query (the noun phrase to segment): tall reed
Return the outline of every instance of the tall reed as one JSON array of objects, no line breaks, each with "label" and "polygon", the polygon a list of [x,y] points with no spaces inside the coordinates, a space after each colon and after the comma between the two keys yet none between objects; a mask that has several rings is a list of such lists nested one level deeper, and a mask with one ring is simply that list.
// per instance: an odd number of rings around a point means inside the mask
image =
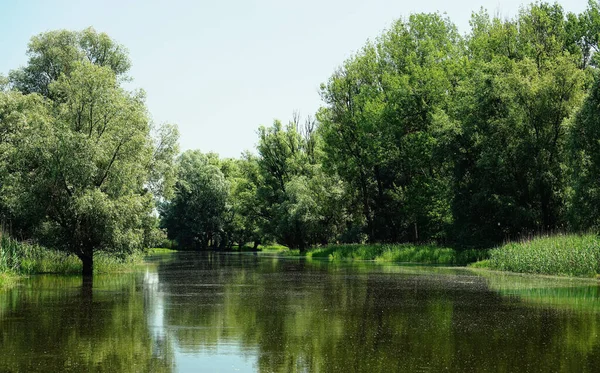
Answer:
[{"label": "tall reed", "polygon": [[492,269],[525,273],[574,276],[594,276],[600,273],[600,240],[596,234],[560,234],[549,236],[542,236],[531,239],[509,243],[490,251],[490,257],[487,266]]}]

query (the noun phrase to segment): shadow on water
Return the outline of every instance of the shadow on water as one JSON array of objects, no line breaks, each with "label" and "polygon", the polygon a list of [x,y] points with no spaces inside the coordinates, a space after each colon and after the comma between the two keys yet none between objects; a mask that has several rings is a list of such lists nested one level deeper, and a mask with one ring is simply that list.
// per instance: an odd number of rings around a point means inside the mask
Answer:
[{"label": "shadow on water", "polygon": [[77,278],[41,276],[0,295],[0,371],[47,371],[58,370],[87,371],[155,371],[374,372],[406,371],[435,372],[594,372],[600,364],[600,307],[597,283],[501,275],[490,273],[475,274],[467,269],[310,261],[257,256],[252,254],[177,253],[151,259],[144,273],[96,277],[92,292]]}]

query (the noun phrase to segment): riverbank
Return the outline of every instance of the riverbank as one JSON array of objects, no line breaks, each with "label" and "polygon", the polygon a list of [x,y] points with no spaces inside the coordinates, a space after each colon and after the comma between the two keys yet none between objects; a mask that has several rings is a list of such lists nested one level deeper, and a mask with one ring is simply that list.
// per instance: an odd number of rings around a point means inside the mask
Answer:
[{"label": "riverbank", "polygon": [[[39,274],[80,274],[82,270],[82,263],[75,255],[42,247],[38,245],[25,242],[20,242],[3,234],[0,238],[0,287],[5,287],[15,283],[20,276]],[[142,263],[145,253],[139,251],[120,257],[101,252],[94,255],[94,273],[106,273],[125,272]]]},{"label": "riverbank", "polygon": [[310,249],[302,254],[297,250],[282,251],[279,255],[335,260],[369,260],[379,262],[414,263],[461,266],[507,272],[543,275],[592,278],[600,276],[600,238],[594,234],[569,234],[565,235],[542,236],[531,239],[508,243],[497,248],[486,250],[459,250],[435,245],[391,244],[361,245],[362,244],[334,245]]},{"label": "riverbank", "polygon": [[432,244],[426,245],[404,244],[374,244],[370,245],[354,244],[348,244],[346,245],[331,245],[323,247],[311,249],[304,253],[300,253],[296,250],[281,253],[281,255],[288,256],[304,256],[309,259],[314,258],[334,260],[368,260],[380,262],[415,263],[430,264],[453,265],[465,265],[487,258],[487,250],[458,250],[446,247],[442,247]]}]

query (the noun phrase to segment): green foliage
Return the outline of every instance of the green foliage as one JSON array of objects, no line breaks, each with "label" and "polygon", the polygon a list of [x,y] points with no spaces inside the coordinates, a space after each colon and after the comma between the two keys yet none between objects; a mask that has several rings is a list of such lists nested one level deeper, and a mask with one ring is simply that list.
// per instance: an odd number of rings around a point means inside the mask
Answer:
[{"label": "green foliage", "polygon": [[487,267],[498,270],[527,273],[554,275],[581,276],[592,277],[600,272],[600,239],[594,234],[586,234],[584,235],[562,235],[539,237],[529,240],[507,244],[490,251]]},{"label": "green foliage", "polygon": [[374,260],[380,262],[397,262],[454,265],[465,265],[487,257],[487,251],[483,250],[463,250],[459,251],[454,249],[442,247],[435,245],[390,244],[376,245],[332,245],[308,251],[306,255],[309,258],[327,258],[331,260],[343,260],[347,259],[356,260]]},{"label": "green foliage", "polygon": [[396,241],[442,238],[444,229],[450,221],[449,208],[449,169],[448,158],[440,153],[443,132],[435,120],[437,113],[446,108],[461,73],[463,42],[454,25],[447,19],[438,14],[415,14],[406,21],[399,20],[375,42],[367,44],[362,51],[347,61],[322,88],[322,97],[327,105],[319,114],[326,158],[325,163],[329,170],[336,173],[356,191],[353,196],[366,222],[365,232],[371,241]]},{"label": "green foliage", "polygon": [[[74,274],[82,272],[82,262],[75,255],[55,250],[48,249],[35,244],[20,242],[11,238],[5,234],[0,235],[0,275],[7,273],[26,275],[47,273],[64,274]],[[142,262],[142,255],[140,251],[122,256],[117,256],[100,253],[95,253],[95,273],[112,273],[131,270],[136,265]]]},{"label": "green foliage", "polygon": [[168,254],[174,253],[178,251],[176,250],[175,250],[167,248],[151,248],[146,251],[148,255]]},{"label": "green foliage", "polygon": [[600,97],[599,78],[598,73],[585,102],[573,121],[570,136],[570,150],[569,169],[572,176],[572,190],[570,202],[569,216],[574,228],[580,230],[593,229],[597,231],[600,226],[600,184],[597,179],[600,172],[600,117],[599,113]]},{"label": "green foliage", "polygon": [[14,275],[10,273],[0,273],[0,290],[12,287],[17,281],[17,276]]},{"label": "green foliage", "polygon": [[318,135],[315,131],[315,124],[309,117],[301,130],[299,116],[295,117],[285,128],[278,120],[269,128],[261,127],[259,131],[258,158],[256,159],[257,171],[254,178],[258,220],[259,227],[265,237],[272,238],[291,248],[305,249],[318,243],[325,243],[341,234],[347,219],[344,201],[346,192],[343,182],[334,174],[328,174],[319,162],[322,158]]},{"label": "green foliage", "polygon": [[60,96],[49,87],[62,76],[69,77],[79,63],[86,62],[99,66],[105,66],[117,76],[123,76],[129,69],[131,64],[126,49],[114,41],[104,33],[97,33],[92,27],[79,32],[64,30],[58,30],[46,32],[33,37],[29,43],[27,53],[29,60],[26,66],[10,72],[9,79],[14,88],[26,94],[37,93],[54,99]]},{"label": "green foliage", "polygon": [[468,39],[470,62],[467,67],[468,74],[461,82],[449,116],[461,125],[448,147],[454,159],[453,236],[461,243],[471,245],[491,245],[527,232],[549,231],[562,228],[568,223],[565,210],[568,181],[564,176],[565,163],[568,152],[567,144],[569,118],[580,106],[588,78],[579,49],[573,47],[579,37],[568,33],[574,20],[566,16],[558,4],[537,3],[524,8],[514,20],[490,19],[485,12],[474,14],[472,22],[473,31]]},{"label": "green foliage", "polygon": [[[593,1],[582,14],[566,14],[560,5],[540,2],[523,7],[513,19],[491,18],[485,10],[472,14],[471,32],[462,37],[449,19],[439,14],[415,14],[399,21],[345,62],[320,89],[324,105],[318,112],[316,121],[309,118],[303,127],[297,115],[286,125],[276,120],[272,126],[258,128],[257,156],[247,153],[241,160],[219,160],[215,154],[205,161],[220,169],[228,185],[224,205],[214,217],[218,222],[207,240],[223,249],[253,241],[253,250],[265,241],[276,241],[303,252],[308,247],[336,242],[353,243],[433,242],[458,247],[489,247],[527,233],[595,227],[595,152],[598,148],[594,130],[596,111],[594,89],[582,111],[577,116],[590,84],[596,59],[594,52],[600,23],[600,6]],[[432,261],[449,261],[414,252],[406,255]]]},{"label": "green foliage", "polygon": [[205,155],[198,151],[186,151],[177,160],[178,172],[178,178],[175,188],[175,197],[161,207],[162,223],[168,232],[169,238],[176,240],[180,247],[205,249],[210,246],[215,244],[215,240],[223,229],[229,185],[220,169],[212,162],[219,162],[210,155]]},{"label": "green foliage", "polygon": [[124,76],[130,66],[125,49],[103,34],[98,34],[91,28],[81,32],[53,31],[34,37],[29,46],[29,62],[24,68],[11,72],[10,79],[13,90],[0,91],[0,218],[4,221],[9,221],[13,232],[26,237],[34,237],[47,246],[74,254],[83,261],[83,272],[92,273],[94,253],[98,251],[126,254],[142,248],[149,237],[154,200],[169,195],[173,177],[171,167],[172,159],[177,150],[177,129],[172,126],[164,126],[153,139],[142,92],[128,92],[120,86]]},{"label": "green foliage", "polygon": [[41,123],[27,131],[28,140],[19,150],[18,159],[23,164],[21,172],[25,199],[21,202],[23,209],[43,209],[47,212],[40,222],[40,235],[51,247],[60,248],[73,253],[85,261],[93,257],[93,252],[97,250],[128,252],[142,248],[143,240],[142,219],[152,210],[152,195],[144,192],[144,184],[148,178],[148,170],[152,149],[149,142],[149,128],[142,96],[129,94],[120,88],[111,70],[88,63],[77,64],[69,79],[64,75],[51,85],[51,91],[65,98],[64,102],[53,105],[49,123]]},{"label": "green foliage", "polygon": [[[237,248],[238,251],[255,251],[257,250],[263,252],[285,252],[287,256],[287,254],[291,250],[286,246],[274,243],[270,244],[264,244],[257,245],[256,250],[252,245],[248,244],[244,245],[240,248]],[[236,248],[233,249],[236,250]]]}]

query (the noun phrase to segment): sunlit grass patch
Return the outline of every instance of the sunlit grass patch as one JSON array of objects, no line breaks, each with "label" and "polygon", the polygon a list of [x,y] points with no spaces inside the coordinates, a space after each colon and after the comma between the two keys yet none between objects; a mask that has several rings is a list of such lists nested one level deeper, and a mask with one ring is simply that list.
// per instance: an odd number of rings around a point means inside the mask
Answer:
[{"label": "sunlit grass patch", "polygon": [[480,250],[466,250],[462,251],[450,248],[436,246],[432,244],[428,245],[399,244],[366,245],[354,244],[349,245],[335,245],[318,248],[309,251],[306,255],[309,258],[326,258],[332,260],[373,260],[379,262],[403,262],[431,264],[462,265],[486,258],[487,252]]},{"label": "sunlit grass patch", "polygon": [[166,248],[150,248],[145,252],[149,255],[166,254],[174,253],[178,251],[177,250]]},{"label": "sunlit grass patch", "polygon": [[234,251],[251,251],[274,252],[280,252],[287,251],[290,249],[286,246],[275,243],[272,244],[260,245],[259,244],[256,250],[254,250],[254,248],[252,244],[247,244],[241,247],[242,248],[236,247],[233,248]]},{"label": "sunlit grass patch", "polygon": [[276,244],[271,244],[267,245],[259,245],[259,249],[262,251],[284,251],[289,250],[287,246]]},{"label": "sunlit grass patch", "polygon": [[143,261],[145,254],[140,251],[134,251],[133,253],[117,256],[113,254],[101,252],[94,254],[94,273],[107,273],[128,272],[134,270],[136,266],[140,265]]}]

